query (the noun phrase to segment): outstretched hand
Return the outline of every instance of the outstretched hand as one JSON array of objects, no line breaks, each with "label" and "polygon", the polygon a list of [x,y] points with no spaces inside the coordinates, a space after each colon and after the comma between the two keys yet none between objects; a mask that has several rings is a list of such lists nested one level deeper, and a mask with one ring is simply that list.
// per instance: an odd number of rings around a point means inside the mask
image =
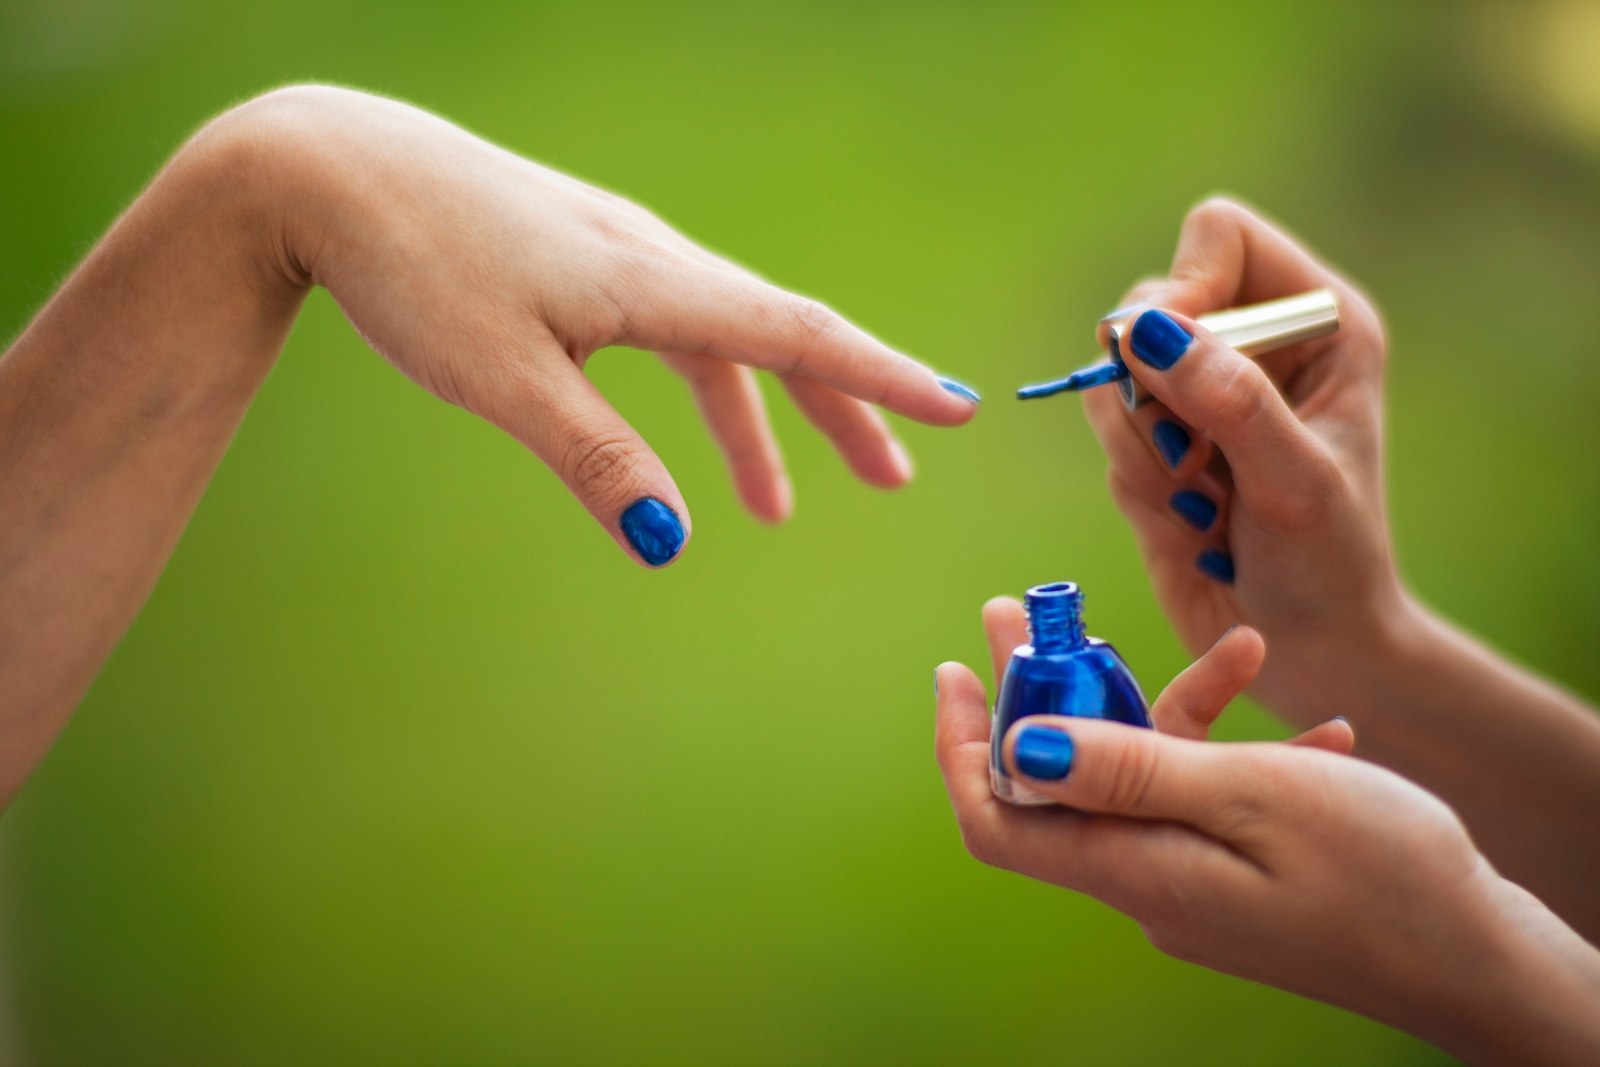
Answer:
[{"label": "outstretched hand", "polygon": [[[408,376],[445,400],[472,411],[513,435],[548,464],[623,548],[653,567],[671,561],[689,534],[688,508],[658,456],[582,374],[585,361],[600,348],[622,344],[654,352],[687,381],[749,512],[767,522],[782,521],[792,509],[792,493],[752,369],[775,372],[806,417],[831,440],[855,475],[875,486],[893,489],[911,478],[911,462],[873,405],[944,427],[964,423],[975,413],[977,394],[874,339],[817,301],[780,290],[685,238],[643,208],[482,141],[437,117],[393,101],[340,90],[310,87],[273,93],[233,113],[195,144],[257,128],[273,142],[285,235],[284,277],[293,285],[326,285],[362,335]],[[659,502],[639,513],[628,511],[642,500]],[[641,540],[635,519],[650,518]]]}]

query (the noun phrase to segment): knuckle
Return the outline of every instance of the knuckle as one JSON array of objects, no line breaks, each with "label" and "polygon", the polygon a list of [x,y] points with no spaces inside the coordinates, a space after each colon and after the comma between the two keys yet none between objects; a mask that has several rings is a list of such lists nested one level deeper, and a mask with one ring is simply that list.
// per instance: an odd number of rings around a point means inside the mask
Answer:
[{"label": "knuckle", "polygon": [[1329,456],[1311,455],[1304,458],[1296,492],[1275,493],[1252,505],[1262,524],[1282,536],[1296,539],[1326,528],[1330,517],[1353,510],[1352,491],[1335,463]]},{"label": "knuckle", "polygon": [[1205,229],[1232,224],[1245,210],[1241,204],[1229,197],[1221,194],[1212,194],[1191,209],[1185,220],[1185,226],[1197,229]]},{"label": "knuckle", "polygon": [[1268,409],[1267,391],[1273,387],[1258,367],[1241,357],[1236,357],[1231,364],[1216,375],[1210,390],[1210,407],[1217,425],[1237,433],[1247,432],[1257,425]]},{"label": "knuckle", "polygon": [[988,866],[999,867],[1003,866],[1003,851],[994,839],[993,828],[986,820],[976,818],[970,813],[958,813],[958,825],[963,845],[974,859]]},{"label": "knuckle", "polygon": [[636,442],[619,433],[603,433],[580,436],[568,444],[563,466],[569,480],[575,487],[589,495],[611,493],[619,490],[639,457],[639,449]]},{"label": "knuckle", "polygon": [[840,328],[843,320],[827,306],[813,299],[796,296],[790,296],[786,311],[790,325],[808,348],[823,342]]},{"label": "knuckle", "polygon": [[1151,945],[1165,955],[1188,963],[1204,963],[1207,955],[1192,933],[1185,929],[1182,924],[1157,923],[1145,923],[1140,927]]},{"label": "knuckle", "polygon": [[1105,802],[1110,810],[1118,812],[1135,812],[1142,809],[1155,779],[1159,762],[1154,747],[1146,742],[1146,737],[1129,738],[1117,754],[1106,783]]}]

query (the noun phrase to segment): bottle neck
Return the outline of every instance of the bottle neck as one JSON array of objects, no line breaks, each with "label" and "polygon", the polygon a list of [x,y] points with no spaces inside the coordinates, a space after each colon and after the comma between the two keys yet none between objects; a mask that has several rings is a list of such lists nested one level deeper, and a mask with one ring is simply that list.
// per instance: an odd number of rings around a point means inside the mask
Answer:
[{"label": "bottle neck", "polygon": [[1055,583],[1029,589],[1026,601],[1033,647],[1036,652],[1045,654],[1064,653],[1086,645],[1082,614],[1082,595],[1075,583]]}]

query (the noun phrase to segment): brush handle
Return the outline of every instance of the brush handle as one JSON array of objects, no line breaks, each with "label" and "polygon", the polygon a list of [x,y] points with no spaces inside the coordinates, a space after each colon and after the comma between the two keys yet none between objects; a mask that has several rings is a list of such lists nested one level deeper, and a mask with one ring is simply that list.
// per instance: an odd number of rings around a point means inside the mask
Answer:
[{"label": "brush handle", "polygon": [[[1337,301],[1332,288],[1322,288],[1284,298],[1197,316],[1195,320],[1232,348],[1251,358],[1338,331],[1339,323]],[[1123,351],[1123,339],[1135,318],[1146,306],[1140,305],[1117,312],[1107,322],[1112,362],[1084,368],[1061,380],[1019,388],[1018,399],[1032,399],[1116,382],[1130,411],[1150,400],[1150,393],[1131,376],[1115,353]]]}]

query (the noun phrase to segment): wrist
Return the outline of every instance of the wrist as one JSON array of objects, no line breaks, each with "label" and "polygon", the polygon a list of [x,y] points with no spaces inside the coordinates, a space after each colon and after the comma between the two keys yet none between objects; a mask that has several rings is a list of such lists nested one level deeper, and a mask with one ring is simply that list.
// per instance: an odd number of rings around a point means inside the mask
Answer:
[{"label": "wrist", "polygon": [[1342,715],[1356,726],[1359,740],[1376,712],[1392,701],[1398,679],[1412,678],[1433,667],[1438,623],[1394,581],[1333,619],[1310,625],[1303,620],[1266,630],[1269,654],[1265,669],[1250,691],[1254,697],[1291,722],[1308,727]]},{"label": "wrist", "polygon": [[1470,951],[1454,970],[1457,995],[1446,999],[1415,1032],[1476,1064],[1591,1064],[1600,1059],[1600,954],[1530,893],[1496,874],[1484,863],[1481,870],[1484,881],[1476,951]]}]

